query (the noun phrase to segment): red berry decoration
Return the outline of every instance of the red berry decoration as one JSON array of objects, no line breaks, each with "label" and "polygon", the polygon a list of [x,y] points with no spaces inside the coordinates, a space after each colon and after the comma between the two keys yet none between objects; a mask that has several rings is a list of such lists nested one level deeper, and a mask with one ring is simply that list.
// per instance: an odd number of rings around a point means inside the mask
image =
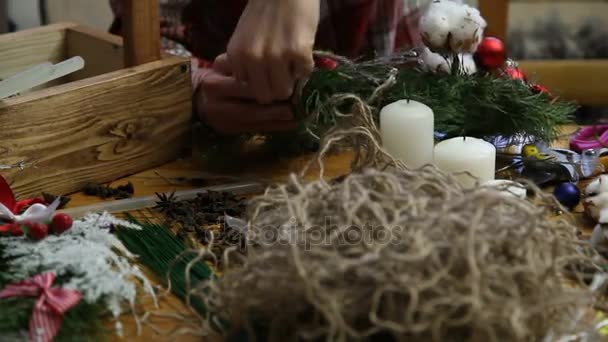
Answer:
[{"label": "red berry decoration", "polygon": [[336,69],[338,65],[337,61],[331,58],[327,57],[318,57],[316,58],[315,59],[315,63],[318,68],[327,70],[331,71]]},{"label": "red berry decoration", "polygon": [[499,39],[492,37],[487,37],[483,39],[474,55],[474,59],[477,65],[481,68],[487,70],[495,70],[501,67],[505,64],[507,58],[506,53],[506,49],[504,43]]},{"label": "red berry decoration", "polygon": [[54,216],[51,223],[53,231],[57,234],[61,234],[71,228],[73,224],[73,220],[72,219],[69,215],[61,213],[59,213]]},{"label": "red berry decoration", "polygon": [[40,241],[48,236],[48,227],[46,224],[38,223],[34,223],[32,224],[28,224],[29,229],[28,230],[29,237],[36,241]]},{"label": "red berry decoration", "polygon": [[525,83],[527,82],[527,78],[523,72],[519,69],[515,67],[509,67],[505,68],[504,73],[510,78],[516,80],[520,80]]},{"label": "red berry decoration", "polygon": [[13,224],[11,230],[11,235],[15,237],[23,236],[24,234],[23,230],[22,230],[20,225],[18,224]]},{"label": "red berry decoration", "polygon": [[545,87],[541,85],[537,84],[534,84],[530,86],[530,89],[536,93],[543,93],[550,97],[552,97],[552,95],[549,90]]}]

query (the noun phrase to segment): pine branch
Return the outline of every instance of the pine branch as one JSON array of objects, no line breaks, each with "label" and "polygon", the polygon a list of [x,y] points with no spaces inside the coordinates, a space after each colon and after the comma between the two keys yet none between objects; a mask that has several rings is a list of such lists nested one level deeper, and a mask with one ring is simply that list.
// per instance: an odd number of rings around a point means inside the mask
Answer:
[{"label": "pine branch", "polygon": [[[433,109],[435,116],[435,130],[450,137],[464,135],[480,138],[488,138],[496,136],[513,137],[533,137],[537,140],[550,142],[559,136],[559,126],[570,123],[577,108],[576,104],[557,100],[544,93],[536,93],[521,81],[482,73],[468,75],[462,72],[460,63],[451,63],[454,69],[450,75],[425,72],[413,67],[402,67],[386,60],[355,63],[342,60],[335,70],[316,69],[296,98],[294,109],[299,125],[297,132],[281,133],[265,135],[265,147],[274,155],[284,155],[307,152],[318,147],[318,137],[322,137],[329,129],[343,125],[349,127],[348,118],[338,118],[334,112],[350,113],[351,105],[346,102],[337,107],[329,100],[340,94],[353,94],[365,100],[386,80],[392,69],[399,66],[395,84],[388,88],[373,103],[367,103],[372,107],[377,125],[379,122],[379,112],[386,105],[398,100],[409,99],[424,103]],[[235,137],[224,137],[220,139],[206,140],[204,144],[207,150],[205,158],[217,164],[235,155],[235,147],[253,135],[246,134]]]},{"label": "pine branch", "polygon": [[[389,103],[402,99],[412,99],[426,104],[434,110],[436,130],[449,135],[466,135],[484,138],[498,135],[509,136],[520,134],[532,136],[545,141],[551,141],[557,137],[559,126],[570,122],[576,107],[571,103],[555,101],[545,94],[536,94],[520,81],[480,73],[469,75],[458,72],[446,75],[423,72],[413,68],[401,68],[398,73],[396,84],[386,90],[378,100],[369,104],[374,107],[377,121],[380,109]],[[327,102],[333,96],[339,94],[354,94],[366,100],[388,75],[393,66],[385,63],[370,62],[359,64],[343,64],[334,70],[319,70],[315,71],[303,90],[302,99],[298,108],[299,117],[306,122],[306,127],[319,136],[339,121],[334,112],[335,109],[346,110],[349,108],[335,108]],[[306,120],[310,113],[319,113],[314,120]]]}]

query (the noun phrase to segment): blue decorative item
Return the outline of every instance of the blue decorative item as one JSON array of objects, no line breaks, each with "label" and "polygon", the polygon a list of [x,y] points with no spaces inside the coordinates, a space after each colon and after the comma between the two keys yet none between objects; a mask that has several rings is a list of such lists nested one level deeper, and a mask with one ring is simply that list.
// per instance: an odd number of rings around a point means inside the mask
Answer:
[{"label": "blue decorative item", "polygon": [[563,183],[555,187],[554,195],[559,202],[565,207],[572,209],[578,205],[581,199],[581,193],[578,187],[573,183]]}]

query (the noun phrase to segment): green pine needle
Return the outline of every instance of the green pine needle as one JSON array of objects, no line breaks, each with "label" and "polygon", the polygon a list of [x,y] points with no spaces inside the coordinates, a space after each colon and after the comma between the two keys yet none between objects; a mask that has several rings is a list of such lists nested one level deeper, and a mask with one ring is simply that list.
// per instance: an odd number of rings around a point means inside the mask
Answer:
[{"label": "green pine needle", "polygon": [[[165,226],[151,223],[140,223],[133,217],[129,215],[129,220],[141,226],[143,230],[137,230],[125,228],[118,228],[116,234],[130,252],[138,256],[139,262],[148,267],[163,281],[167,280],[167,274],[171,282],[171,289],[174,294],[182,300],[186,299],[187,292],[185,274],[185,269],[188,263],[197,256],[193,254],[185,256],[182,254],[188,250],[185,244],[181,241]],[[193,287],[200,282],[208,279],[213,276],[212,270],[203,262],[199,262],[192,267],[190,276]],[[206,315],[206,310],[202,302],[193,297],[190,305],[202,315]],[[177,262],[176,259],[180,256],[182,256]]]}]

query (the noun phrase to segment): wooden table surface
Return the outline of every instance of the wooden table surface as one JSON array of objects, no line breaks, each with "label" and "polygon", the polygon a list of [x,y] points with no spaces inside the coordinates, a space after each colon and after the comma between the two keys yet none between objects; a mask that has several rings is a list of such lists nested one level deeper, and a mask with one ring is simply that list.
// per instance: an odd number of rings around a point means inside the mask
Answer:
[{"label": "wooden table surface", "polygon": [[[250,180],[255,181],[270,182],[285,181],[290,173],[298,173],[311,159],[311,155],[305,155],[295,158],[282,160],[258,158],[242,158],[231,168],[213,171],[208,165],[195,160],[180,160],[113,182],[112,185],[121,185],[129,181],[133,183],[135,188],[135,196],[143,196],[201,187],[197,183],[202,179],[213,180],[217,182],[231,183]],[[179,319],[165,318],[155,315],[150,320],[156,328],[161,329],[162,333],[157,332],[145,324],[138,337],[135,321],[131,315],[127,314],[121,320],[124,327],[124,340],[131,341],[167,341],[172,340],[170,332],[183,327]],[[175,297],[170,295],[162,298],[160,302],[160,309],[155,309],[149,299],[142,298],[142,310],[159,313],[178,313],[186,316],[193,317],[185,305]],[[351,154],[343,154],[329,157],[326,161],[326,177],[333,177],[348,173]],[[71,195],[72,199],[68,207],[88,205],[102,200],[78,193]],[[576,208],[574,218],[579,226],[583,226],[587,232],[594,225],[582,217],[582,208]],[[217,340],[217,337],[204,337],[188,334],[178,335],[177,340],[186,341]],[[556,146],[564,147],[567,143],[567,134],[561,140],[556,142]],[[564,128],[564,133],[574,132],[577,127],[570,126]],[[312,168],[312,173],[307,177],[315,177],[316,168]],[[108,327],[112,327],[112,323],[108,322]],[[193,178],[195,182],[187,182]],[[151,279],[156,279],[151,275]]]}]

